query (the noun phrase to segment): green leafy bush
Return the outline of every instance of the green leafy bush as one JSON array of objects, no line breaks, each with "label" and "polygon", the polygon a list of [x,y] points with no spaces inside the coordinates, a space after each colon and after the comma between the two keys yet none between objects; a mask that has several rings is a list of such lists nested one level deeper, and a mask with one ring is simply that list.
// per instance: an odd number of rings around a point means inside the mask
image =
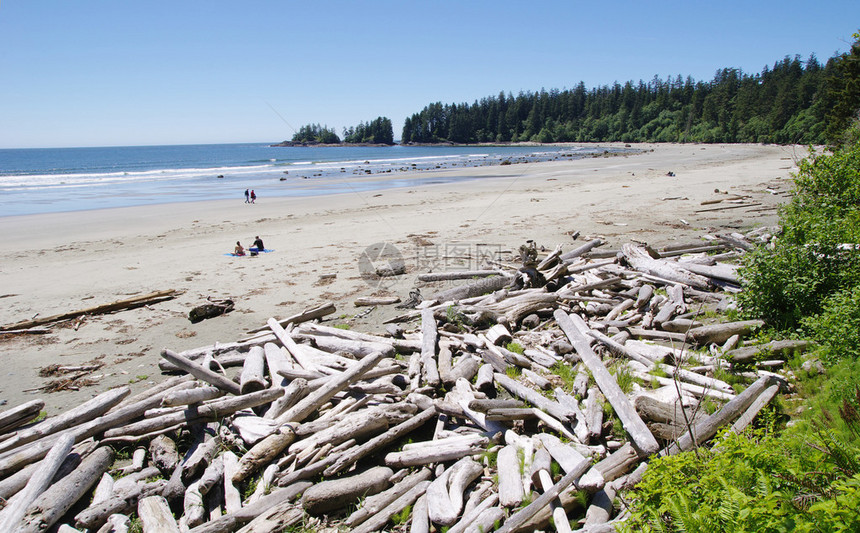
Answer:
[{"label": "green leafy bush", "polygon": [[816,315],[804,318],[800,321],[821,346],[817,354],[822,361],[829,366],[836,364],[840,359],[847,358],[856,359],[860,358],[860,286],[856,286],[851,289],[835,293],[824,301],[822,312]]},{"label": "green leafy bush", "polygon": [[[776,328],[794,329],[800,326],[804,317],[822,313],[829,296],[860,286],[860,195],[860,141],[831,153],[815,154],[800,164],[800,170],[795,179],[795,197],[780,212],[783,233],[772,249],[759,249],[745,257],[742,272],[745,287],[738,300],[745,313],[763,318]],[[807,321],[807,327],[814,325]]]}]

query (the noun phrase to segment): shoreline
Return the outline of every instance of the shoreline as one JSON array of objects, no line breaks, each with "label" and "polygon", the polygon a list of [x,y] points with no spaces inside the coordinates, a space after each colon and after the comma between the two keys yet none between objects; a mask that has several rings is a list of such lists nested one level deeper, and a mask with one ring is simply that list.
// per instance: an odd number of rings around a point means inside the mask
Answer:
[{"label": "shoreline", "polygon": [[[806,153],[802,146],[688,145],[632,145],[644,150],[641,154],[435,171],[435,175],[470,173],[471,180],[310,197],[260,198],[255,205],[243,205],[243,199],[180,203],[0,218],[0,229],[7,237],[7,249],[0,261],[1,302],[0,325],[76,310],[160,290],[182,290],[178,298],[144,308],[85,318],[75,330],[73,322],[53,327],[48,335],[0,335],[0,357],[7,368],[0,379],[0,395],[11,407],[38,396],[46,401],[49,414],[117,385],[131,383],[135,392],[163,379],[157,367],[162,347],[177,351],[236,340],[271,317],[281,318],[332,301],[338,308],[328,321],[360,330],[400,312],[391,306],[375,308],[364,320],[353,317],[366,309],[352,306],[354,298],[384,293],[406,299],[418,273],[433,269],[468,269],[476,266],[479,245],[509,252],[530,239],[550,250],[561,243],[566,251],[588,238],[602,237],[610,248],[633,240],[654,245],[698,241],[705,233],[774,224],[777,204],[786,200],[795,161]],[[374,243],[388,243],[400,251],[408,270],[390,286],[372,286],[363,280],[359,262],[362,253]],[[44,386],[51,378],[39,378],[37,370],[51,364],[78,365],[94,361],[105,365],[93,374],[95,384],[73,391],[31,394],[21,391]],[[232,298],[236,306],[232,313],[193,324],[186,318],[189,310],[209,298]],[[225,257],[239,239],[246,247],[258,234],[273,252],[256,257]],[[747,196],[753,208],[706,211],[703,203],[737,196]],[[469,258],[447,264],[454,248],[470,252]],[[579,231],[580,242],[570,238]]]}]

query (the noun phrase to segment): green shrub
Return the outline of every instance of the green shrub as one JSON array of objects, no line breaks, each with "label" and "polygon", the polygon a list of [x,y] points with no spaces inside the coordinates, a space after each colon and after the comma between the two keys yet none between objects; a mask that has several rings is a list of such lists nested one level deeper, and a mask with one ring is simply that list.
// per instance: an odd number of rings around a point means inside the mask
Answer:
[{"label": "green shrub", "polygon": [[858,359],[860,355],[860,286],[856,286],[851,289],[838,292],[826,299],[822,305],[823,309],[821,313],[801,319],[803,326],[821,346],[817,354],[825,365],[832,366],[843,358]]},{"label": "green shrub", "polygon": [[737,298],[745,314],[761,317],[779,329],[796,329],[804,317],[820,313],[824,302],[831,295],[860,285],[860,252],[855,245],[860,244],[860,142],[827,154],[815,154],[800,163],[800,170],[795,179],[795,197],[780,212],[783,233],[772,249],[759,249],[745,256],[741,273],[744,279],[744,290]]}]

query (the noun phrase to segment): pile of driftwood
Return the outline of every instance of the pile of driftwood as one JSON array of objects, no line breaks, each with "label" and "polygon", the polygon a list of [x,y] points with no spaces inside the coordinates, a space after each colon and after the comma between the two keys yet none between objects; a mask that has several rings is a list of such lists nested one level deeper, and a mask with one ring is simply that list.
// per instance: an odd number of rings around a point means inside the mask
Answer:
[{"label": "pile of driftwood", "polygon": [[627,515],[616,495],[638,483],[650,457],[703,446],[724,425],[740,432],[787,381],[773,370],[794,345],[767,345],[768,360],[756,362],[758,351],[736,345],[760,322],[702,323],[700,311],[723,305],[738,281],[734,268],[721,262],[770,237],[762,233],[721,236],[714,243],[654,251],[634,245],[598,254],[596,240],[566,253],[559,248],[546,255],[525,247],[523,267],[495,263],[493,270],[423,275],[420,280],[463,278],[469,282],[429,297],[388,324],[380,336],[325,326],[319,320],[335,311],[331,304],[281,320],[269,319],[266,326],[237,341],[178,353],[164,349],[161,370],[179,374],[134,397],[126,386],[110,390],[62,414],[25,427],[42,408],[38,400],[0,414],[0,496],[7,502],[0,514],[0,531],[128,531],[133,516],[143,531],[242,532],[280,531],[295,525],[341,527],[356,531],[529,531],[539,529],[609,531]]}]

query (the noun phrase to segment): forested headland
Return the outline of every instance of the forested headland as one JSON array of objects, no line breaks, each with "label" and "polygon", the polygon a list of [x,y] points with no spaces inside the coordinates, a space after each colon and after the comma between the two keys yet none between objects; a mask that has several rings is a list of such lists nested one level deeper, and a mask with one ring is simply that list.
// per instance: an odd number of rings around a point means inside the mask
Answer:
[{"label": "forested headland", "polygon": [[321,126],[317,124],[310,124],[302,126],[293,136],[291,140],[280,143],[275,146],[285,146],[331,144],[394,145],[393,127],[391,120],[386,117],[379,117],[366,123],[362,121],[359,125],[343,129],[343,138],[339,137],[335,131],[327,126]]},{"label": "forested headland", "polygon": [[616,83],[589,89],[581,82],[573,89],[504,94],[484,98],[471,104],[431,104],[405,120],[401,142],[408,143],[607,142],[718,142],[822,144],[843,130],[851,110],[839,107],[843,91],[852,84],[857,85],[856,63],[852,68],[850,53],[830,58],[823,66],[814,55],[804,61],[798,56],[785,58],[755,74],[732,68],[720,69],[711,81],[697,81],[679,76],[662,79],[656,76],[650,81]]}]

